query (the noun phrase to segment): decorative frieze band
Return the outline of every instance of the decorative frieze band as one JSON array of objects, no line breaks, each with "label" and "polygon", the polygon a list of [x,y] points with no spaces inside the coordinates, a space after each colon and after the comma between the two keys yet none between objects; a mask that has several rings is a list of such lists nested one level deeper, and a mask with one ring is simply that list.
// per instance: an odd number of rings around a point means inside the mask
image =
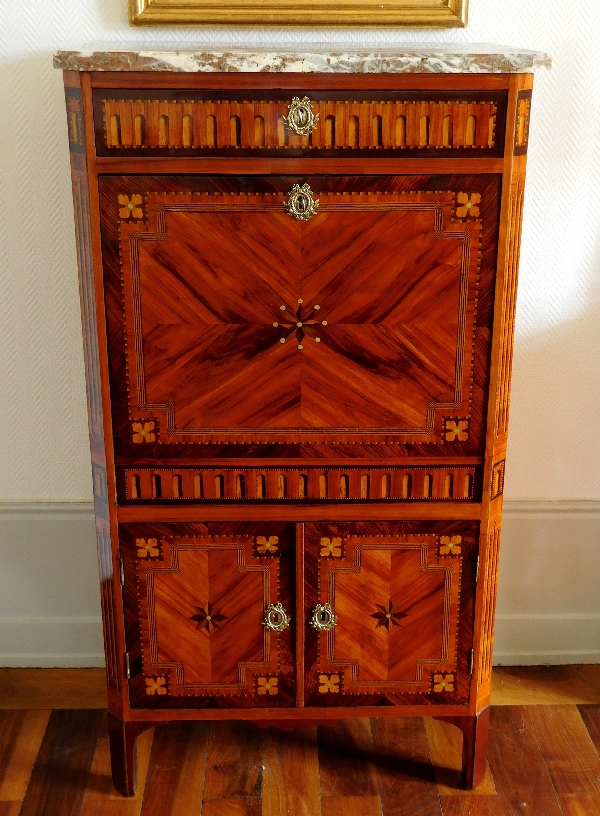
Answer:
[{"label": "decorative frieze band", "polygon": [[435,500],[474,501],[478,489],[479,475],[478,466],[360,468],[254,468],[250,469],[230,468],[184,468],[176,469],[126,468],[121,485],[124,501],[191,501],[206,500],[252,501],[291,500],[404,500],[411,501]]},{"label": "decorative frieze band", "polygon": [[498,105],[490,101],[444,100],[386,101],[317,101],[313,103],[317,123],[314,131],[307,135],[297,134],[286,127],[285,119],[289,107],[286,101],[265,101],[142,99],[116,99],[102,98],[101,103],[101,145],[110,152],[120,148],[138,149],[159,148],[172,149],[259,148],[352,149],[459,149],[472,148],[490,150],[496,146]]}]

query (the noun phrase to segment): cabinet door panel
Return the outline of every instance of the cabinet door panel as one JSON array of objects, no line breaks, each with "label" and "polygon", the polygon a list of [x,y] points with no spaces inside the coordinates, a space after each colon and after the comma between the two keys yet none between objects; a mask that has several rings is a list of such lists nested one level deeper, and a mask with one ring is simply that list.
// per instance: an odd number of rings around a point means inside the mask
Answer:
[{"label": "cabinet door panel", "polygon": [[[420,522],[416,523],[308,524],[305,529],[307,648],[305,685],[307,705],[374,705],[424,703],[464,703],[468,699],[470,650],[472,644],[477,524],[460,522]],[[314,608],[328,604],[336,620],[333,628],[317,629],[311,624]],[[325,611],[322,623],[329,624],[329,615]]]},{"label": "cabinet door panel", "polygon": [[278,633],[263,625],[266,608],[281,602],[288,615],[293,608],[294,525],[274,523],[253,524],[138,524],[121,526],[121,552],[124,560],[127,636],[131,670],[130,688],[132,704],[137,707],[219,707],[288,706],[294,704],[293,641],[291,626]]},{"label": "cabinet door panel", "polygon": [[336,443],[336,454],[371,457],[400,444],[437,457],[481,453],[484,437],[483,423],[499,198],[499,178],[479,176],[306,178],[320,204],[310,221],[295,220],[284,209],[296,177],[202,178],[113,177],[101,180],[105,272],[117,448],[121,457],[208,457],[226,450],[227,456],[317,456],[321,444]]}]

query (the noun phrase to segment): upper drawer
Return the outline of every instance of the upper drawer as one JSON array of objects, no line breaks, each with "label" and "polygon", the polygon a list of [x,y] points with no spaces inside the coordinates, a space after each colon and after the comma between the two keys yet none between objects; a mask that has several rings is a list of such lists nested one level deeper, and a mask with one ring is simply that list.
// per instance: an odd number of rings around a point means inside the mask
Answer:
[{"label": "upper drawer", "polygon": [[[338,91],[232,91],[116,90],[97,89],[94,93],[97,154],[103,156],[188,156],[193,155],[346,156],[370,150],[370,156],[395,157],[419,156],[497,157],[503,154],[506,102],[506,91],[393,91],[342,92]],[[295,96],[302,103],[305,97],[311,102],[303,107],[314,115],[314,127],[305,135],[296,133],[285,123]],[[301,113],[297,120],[301,123],[307,118]]]}]

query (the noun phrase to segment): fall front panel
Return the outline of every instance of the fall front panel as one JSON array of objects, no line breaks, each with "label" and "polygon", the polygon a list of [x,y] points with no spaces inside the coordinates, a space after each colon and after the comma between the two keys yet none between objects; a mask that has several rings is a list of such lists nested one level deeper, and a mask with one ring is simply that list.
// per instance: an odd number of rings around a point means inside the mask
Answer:
[{"label": "fall front panel", "polygon": [[121,554],[124,564],[124,590],[131,705],[138,708],[211,707],[285,707],[294,705],[293,635],[289,615],[294,603],[294,525],[270,522],[257,524],[129,524],[120,527]]},{"label": "fall front panel", "polygon": [[374,444],[417,446],[435,456],[481,453],[484,435],[483,421],[498,194],[497,178],[406,177],[316,178],[308,180],[318,206],[310,219],[296,218],[285,210],[295,178],[209,179],[185,176],[174,185],[165,179],[107,178],[102,180],[107,311],[112,342],[111,369],[117,452],[126,457],[229,455],[310,455],[315,446],[334,443],[357,457]]},{"label": "fall front panel", "polygon": [[306,569],[305,612],[307,620],[305,693],[307,706],[396,705],[425,704],[467,704],[469,695],[478,533],[477,523],[453,522],[420,522],[412,523],[321,523],[305,525],[305,555]]}]

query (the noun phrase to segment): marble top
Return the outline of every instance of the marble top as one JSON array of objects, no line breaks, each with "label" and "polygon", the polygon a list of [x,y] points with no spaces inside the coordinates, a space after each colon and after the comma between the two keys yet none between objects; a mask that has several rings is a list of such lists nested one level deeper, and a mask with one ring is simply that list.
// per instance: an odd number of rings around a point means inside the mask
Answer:
[{"label": "marble top", "polygon": [[284,51],[254,48],[239,49],[235,48],[207,50],[187,45],[155,45],[151,48],[143,44],[92,44],[78,51],[58,51],[54,57],[54,68],[78,71],[156,71],[179,72],[251,72],[330,73],[528,73],[540,68],[550,68],[551,60],[547,53],[496,45],[463,45],[451,44],[409,45],[392,49],[370,50],[320,50],[313,46],[291,48]]}]

